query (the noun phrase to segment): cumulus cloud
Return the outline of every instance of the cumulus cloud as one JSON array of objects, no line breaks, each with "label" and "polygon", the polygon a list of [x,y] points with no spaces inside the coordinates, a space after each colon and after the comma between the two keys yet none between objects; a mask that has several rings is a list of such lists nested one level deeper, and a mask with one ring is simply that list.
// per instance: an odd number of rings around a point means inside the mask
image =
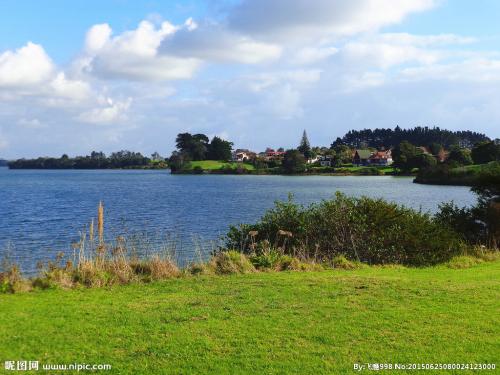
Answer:
[{"label": "cumulus cloud", "polygon": [[185,57],[194,57],[213,62],[234,62],[248,64],[254,64],[277,59],[282,54],[282,48],[274,44],[260,42],[248,37],[230,31],[221,26],[213,25],[202,26],[195,29],[189,28],[177,32],[173,38],[163,40],[161,51],[165,53],[171,53]]},{"label": "cumulus cloud", "polygon": [[232,10],[229,16],[229,24],[231,28],[253,35],[283,40],[299,39],[304,40],[315,38],[346,36],[368,31],[373,31],[385,26],[401,22],[409,14],[426,10],[435,6],[436,0],[401,0],[397,1],[375,0],[353,0],[349,1],[341,0],[277,0],[273,1],[263,0],[244,0]]},{"label": "cumulus cloud", "polygon": [[93,54],[102,49],[109,40],[111,36],[112,32],[111,27],[107,24],[98,24],[91,27],[88,31],[86,35],[85,42],[85,49],[88,54]]},{"label": "cumulus cloud", "polygon": [[[150,21],[142,21],[135,30],[127,31],[112,38],[112,31],[108,24],[95,25],[88,31],[85,43],[86,56],[81,59],[80,64],[86,71],[102,78],[116,78],[120,79],[158,81],[176,79],[186,79],[191,78],[200,65],[200,60],[193,58],[186,58],[169,55],[160,55],[157,50],[163,40],[174,33],[179,28],[165,21],[158,28]],[[192,28],[193,24],[189,22],[185,27]]]},{"label": "cumulus cloud", "polygon": [[110,124],[117,123],[123,121],[127,119],[127,112],[133,100],[130,98],[120,101],[114,101],[110,98],[105,98],[105,104],[97,108],[92,109],[83,113],[78,116],[78,119],[83,122],[94,124]]},{"label": "cumulus cloud", "polygon": [[298,50],[294,55],[291,61],[296,64],[303,65],[316,63],[320,61],[324,60],[336,54],[339,50],[335,47],[305,47]]},{"label": "cumulus cloud", "polygon": [[64,72],[60,72],[50,83],[50,86],[55,96],[69,99],[78,100],[82,100],[86,99],[90,96],[91,90],[90,85],[86,82],[79,80],[68,80]]},{"label": "cumulus cloud", "polygon": [[24,46],[14,51],[6,51],[0,54],[0,87],[9,88],[25,87],[38,84],[48,79],[54,71],[54,66],[52,61],[45,51],[40,45],[29,42]]}]

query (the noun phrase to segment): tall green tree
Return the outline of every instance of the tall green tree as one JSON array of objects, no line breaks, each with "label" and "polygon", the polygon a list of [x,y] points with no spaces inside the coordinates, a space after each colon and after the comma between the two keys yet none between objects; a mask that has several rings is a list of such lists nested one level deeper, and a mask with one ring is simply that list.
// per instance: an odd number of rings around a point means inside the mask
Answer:
[{"label": "tall green tree", "polygon": [[299,151],[303,154],[306,160],[311,159],[312,155],[312,152],[309,140],[305,129],[303,133],[299,147],[296,149]]},{"label": "tall green tree", "polygon": [[176,146],[179,152],[184,153],[188,155],[190,159],[195,160],[205,160],[207,155],[208,149],[209,140],[207,136],[203,134],[198,134],[192,135],[189,133],[181,133],[177,135],[176,142]]},{"label": "tall green tree", "polygon": [[487,163],[491,161],[500,161],[500,145],[498,145],[493,142],[480,142],[473,147],[471,154],[473,160],[475,164],[483,164]]},{"label": "tall green tree", "polygon": [[208,159],[215,160],[227,160],[231,159],[231,155],[233,143],[222,139],[221,137],[214,136],[210,143],[208,147]]},{"label": "tall green tree", "polygon": [[394,166],[400,169],[405,172],[411,172],[415,168],[426,168],[434,166],[438,163],[435,157],[428,153],[423,152],[421,149],[406,141],[403,141],[394,149],[392,153],[394,161]]},{"label": "tall green tree", "polygon": [[450,151],[448,158],[447,157],[447,162],[454,162],[461,166],[474,164],[472,159],[471,154],[469,150],[461,148],[457,146],[453,146]]},{"label": "tall green tree", "polygon": [[305,170],[305,165],[306,161],[304,155],[298,150],[287,150],[284,155],[284,158],[282,164],[284,172],[289,174],[300,173]]}]

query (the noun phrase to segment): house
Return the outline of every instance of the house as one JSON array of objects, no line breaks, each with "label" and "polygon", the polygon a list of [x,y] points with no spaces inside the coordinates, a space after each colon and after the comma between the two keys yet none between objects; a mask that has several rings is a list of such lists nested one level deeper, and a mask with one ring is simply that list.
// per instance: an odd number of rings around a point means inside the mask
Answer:
[{"label": "house", "polygon": [[379,151],[373,152],[369,159],[369,164],[372,165],[387,166],[392,164],[393,163],[392,154],[391,150],[383,150]]},{"label": "house", "polygon": [[268,160],[273,160],[280,159],[284,156],[285,152],[280,150],[276,151],[275,150],[271,148],[267,148],[265,152],[265,158]]},{"label": "house", "polygon": [[372,154],[371,150],[365,149],[359,149],[354,151],[353,162],[353,164],[358,166],[362,165],[365,166],[369,164],[369,160]]},{"label": "house", "polygon": [[330,167],[334,165],[334,161],[332,156],[330,155],[320,155],[319,158],[319,162],[322,167]]},{"label": "house", "polygon": [[320,160],[320,156],[315,156],[311,158],[306,160],[306,163],[309,164],[313,164],[319,161]]},{"label": "house", "polygon": [[232,155],[232,159],[233,161],[242,162],[250,161],[256,157],[256,153],[251,151],[247,149],[238,149],[234,151]]}]

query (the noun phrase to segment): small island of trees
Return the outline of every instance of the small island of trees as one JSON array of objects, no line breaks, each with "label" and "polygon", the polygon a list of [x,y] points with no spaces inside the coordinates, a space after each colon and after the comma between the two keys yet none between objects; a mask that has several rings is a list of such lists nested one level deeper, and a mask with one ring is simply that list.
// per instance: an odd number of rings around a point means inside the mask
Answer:
[{"label": "small island of trees", "polygon": [[157,153],[152,154],[150,158],[144,156],[140,153],[124,150],[113,153],[108,156],[105,153],[93,151],[90,155],[71,157],[65,154],[59,158],[41,157],[34,159],[19,159],[8,163],[9,168],[14,169],[107,169],[154,168],[166,168],[167,165],[164,159]]}]

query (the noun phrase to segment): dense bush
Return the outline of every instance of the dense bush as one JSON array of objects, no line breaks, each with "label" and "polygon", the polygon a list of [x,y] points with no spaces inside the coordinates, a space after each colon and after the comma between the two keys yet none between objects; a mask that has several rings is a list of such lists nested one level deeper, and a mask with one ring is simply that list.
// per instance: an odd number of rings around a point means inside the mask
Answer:
[{"label": "dense bush", "polygon": [[239,249],[247,253],[259,253],[259,244],[266,240],[275,248],[279,248],[286,254],[321,260],[331,260],[339,255],[344,255],[351,260],[356,260],[372,264],[395,263],[413,265],[422,265],[435,264],[449,259],[460,251],[460,240],[458,235],[446,226],[440,225],[432,216],[379,199],[364,198],[352,198],[338,192],[335,198],[305,207],[294,203],[291,198],[286,202],[277,202],[274,208],[266,212],[259,222],[252,225],[232,226],[227,236],[227,247]]},{"label": "dense bush", "polygon": [[475,169],[474,178],[471,182],[472,189],[478,196],[478,202],[472,207],[458,207],[453,202],[441,205],[436,217],[439,222],[453,229],[457,232],[470,244],[486,245],[492,248],[498,248],[500,245],[500,162],[492,162],[488,164]]},{"label": "dense bush", "polygon": [[439,164],[435,166],[420,169],[414,182],[421,183],[451,185],[462,185],[471,186],[484,185],[483,180],[488,179],[488,180],[497,179],[497,183],[500,176],[500,162],[492,162],[487,164],[467,167],[461,167],[452,162],[450,163]]}]

